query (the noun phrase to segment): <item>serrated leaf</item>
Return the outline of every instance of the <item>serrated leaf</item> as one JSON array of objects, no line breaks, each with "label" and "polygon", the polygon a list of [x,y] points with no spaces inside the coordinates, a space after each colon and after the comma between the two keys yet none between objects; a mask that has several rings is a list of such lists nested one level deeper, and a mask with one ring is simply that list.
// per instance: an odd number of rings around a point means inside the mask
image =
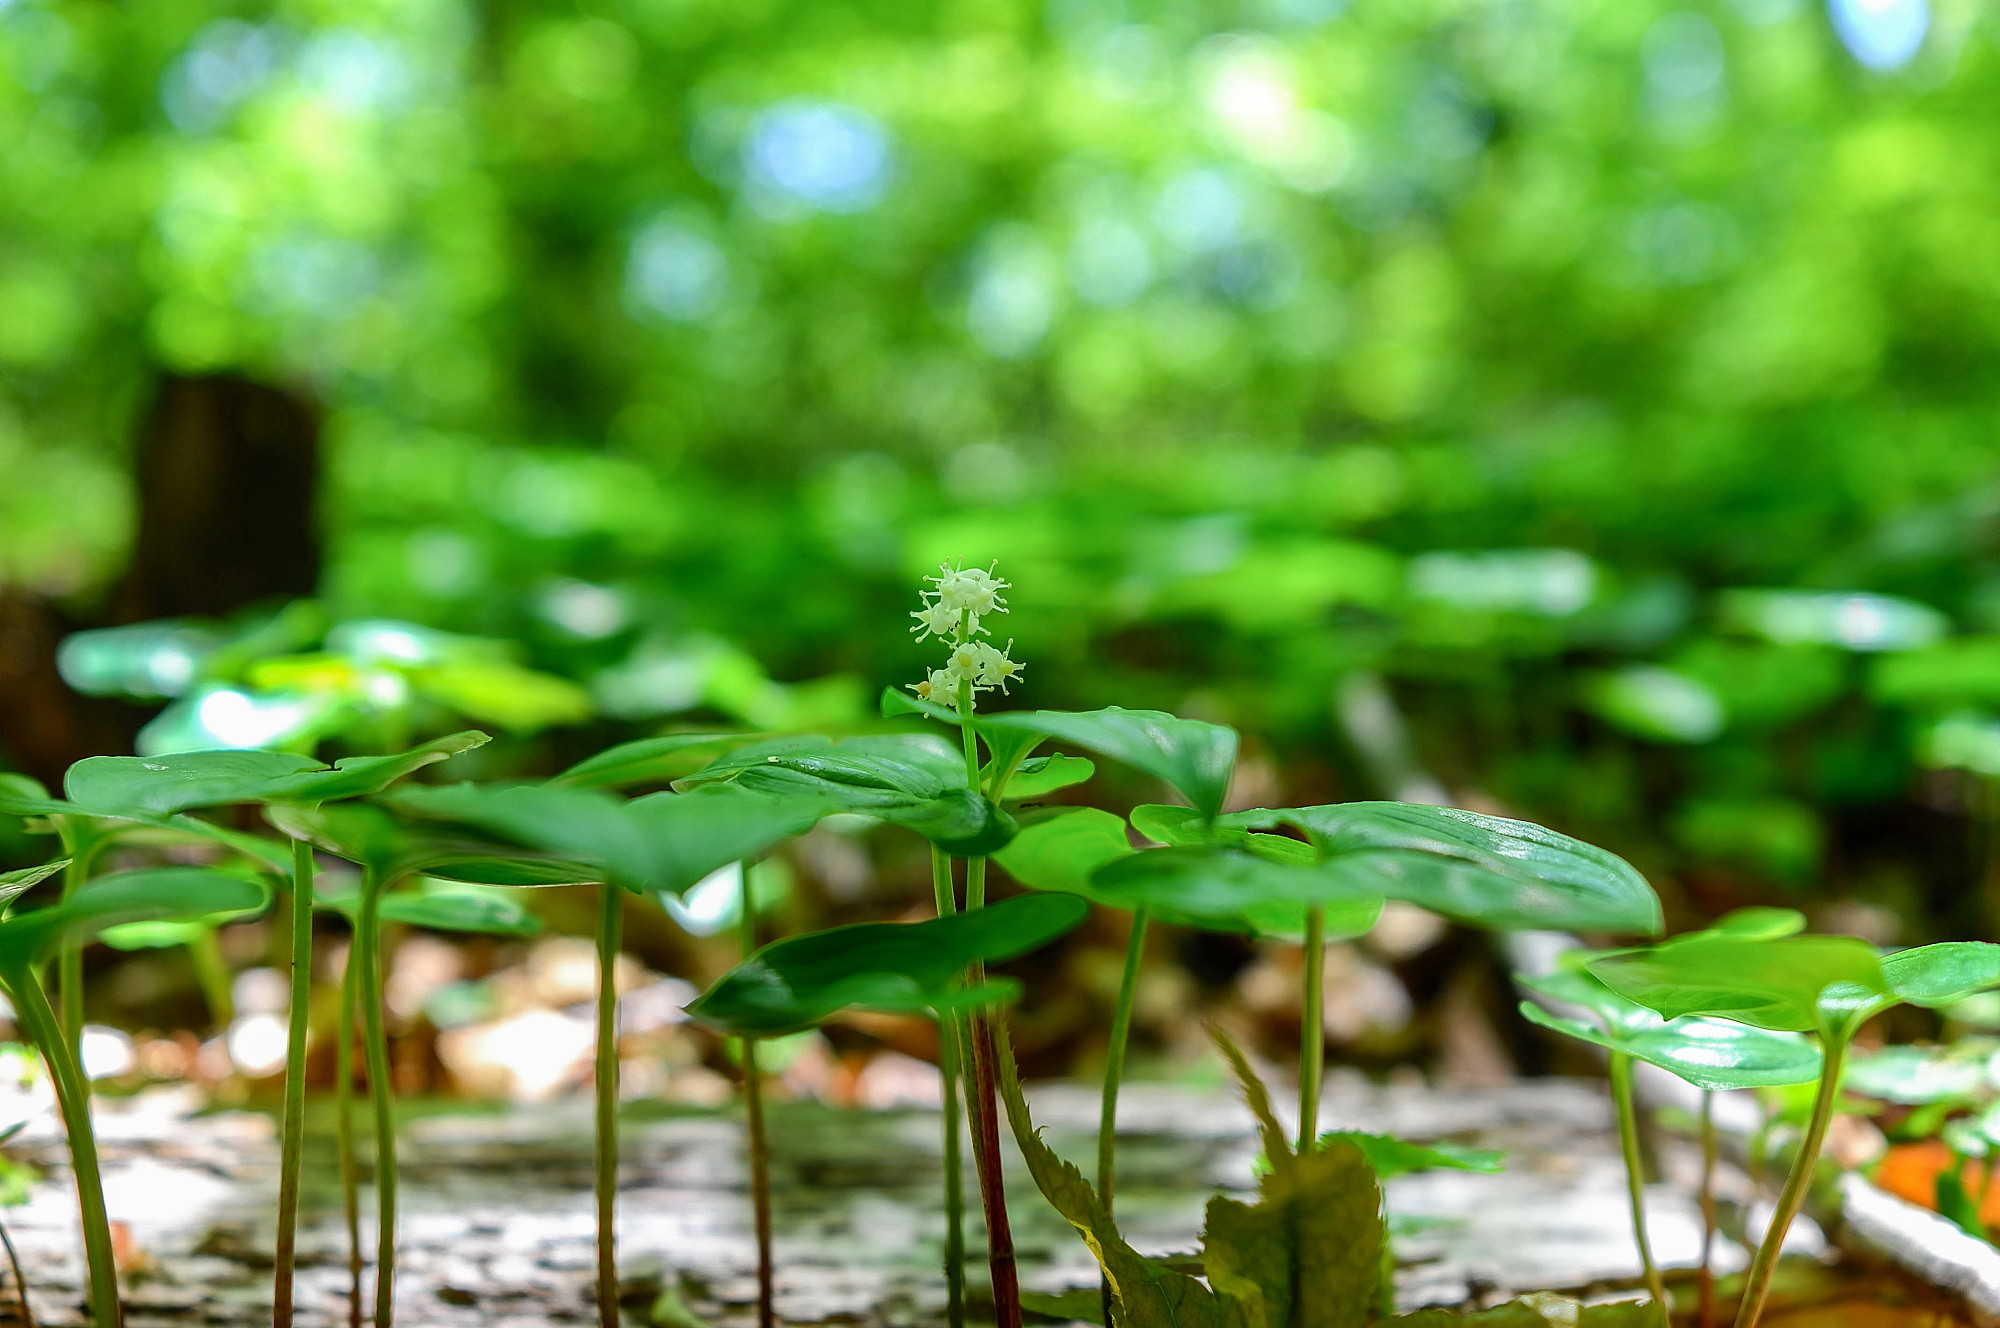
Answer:
[{"label": "serrated leaf", "polygon": [[1054,890],[1094,899],[1099,898],[1091,884],[1091,875],[1102,866],[1133,853],[1122,819],[1093,807],[1066,811],[1022,828],[1012,842],[993,856],[1019,882],[1040,890]]},{"label": "serrated leaf", "polygon": [[1362,1328],[1378,1299],[1385,1237],[1380,1182],[1359,1149],[1348,1143],[1337,1143],[1299,1156],[1262,1177],[1256,1205],[1219,1197],[1207,1204],[1202,1258],[1210,1286],[1226,1301],[1236,1302],[1238,1322],[1270,1328]]},{"label": "serrated leaf", "polygon": [[1658,898],[1639,873],[1615,854],[1535,824],[1458,809],[1399,802],[1357,802],[1293,809],[1259,809],[1220,817],[1217,828],[1261,829],[1287,824],[1307,834],[1330,869],[1338,871],[1352,888],[1370,890],[1475,925],[1493,928],[1605,929],[1656,934],[1663,924]]},{"label": "serrated leaf", "polygon": [[1225,726],[1181,718],[1161,711],[1123,709],[1115,706],[1087,712],[1052,711],[1002,712],[979,717],[986,730],[1025,732],[1078,746],[1159,778],[1180,792],[1204,816],[1213,818],[1221,808],[1234,767],[1238,745],[1237,732]]},{"label": "serrated leaf", "polygon": [[1323,1148],[1338,1140],[1357,1148],[1380,1180],[1431,1170],[1454,1170],[1494,1175],[1504,1170],[1506,1154],[1499,1150],[1483,1149],[1448,1141],[1421,1144],[1385,1134],[1348,1130],[1323,1132],[1318,1143]]},{"label": "serrated leaf", "polygon": [[908,1014],[997,1001],[1009,995],[1013,984],[991,983],[985,990],[957,991],[966,968],[976,962],[1001,962],[1029,952],[1074,928],[1088,912],[1085,902],[1059,893],[1021,896],[988,907],[915,923],[861,923],[788,938],[762,947],[687,1007],[688,1015],[724,1032],[751,1037],[775,1036],[811,1027],[847,1007]]},{"label": "serrated leaf", "polygon": [[1205,1026],[1211,1040],[1223,1056],[1237,1082],[1247,1107],[1257,1121],[1266,1159],[1274,1165],[1285,1165],[1291,1161],[1292,1156],[1286,1132],[1276,1116],[1266,1087],[1254,1070],[1240,1046],[1220,1025],[1211,1022]]},{"label": "serrated leaf", "polygon": [[93,879],[75,890],[67,900],[0,921],[0,969],[17,971],[37,962],[60,944],[77,944],[112,927],[126,923],[158,920],[197,919],[220,913],[237,914],[258,911],[269,902],[270,891],[253,881],[213,869],[193,867],[153,867],[111,874]]},{"label": "serrated leaf", "polygon": [[1384,1328],[1659,1328],[1660,1310],[1648,1300],[1585,1306],[1574,1300],[1549,1293],[1538,1293],[1470,1314],[1444,1309],[1428,1309],[1395,1316],[1385,1322]]},{"label": "serrated leaf", "polygon": [[587,788],[620,788],[650,784],[665,784],[692,774],[730,748],[760,739],[758,734],[668,734],[616,745],[566,769],[548,782]]}]

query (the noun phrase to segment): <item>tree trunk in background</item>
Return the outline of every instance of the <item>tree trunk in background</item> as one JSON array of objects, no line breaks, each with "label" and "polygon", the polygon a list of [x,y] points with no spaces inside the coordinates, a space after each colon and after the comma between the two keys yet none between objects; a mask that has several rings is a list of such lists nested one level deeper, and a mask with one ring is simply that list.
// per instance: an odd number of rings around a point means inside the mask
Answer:
[{"label": "tree trunk in background", "polygon": [[86,755],[126,752],[146,712],[125,702],[79,697],[62,682],[55,665],[56,645],[72,630],[178,616],[215,617],[258,603],[315,594],[321,563],[316,504],[320,456],[318,407],[304,395],[232,374],[164,377],[137,428],[134,462],[136,525],[130,561],[97,614],[76,616],[29,588],[0,586],[0,752],[8,765],[54,785],[70,763]]}]

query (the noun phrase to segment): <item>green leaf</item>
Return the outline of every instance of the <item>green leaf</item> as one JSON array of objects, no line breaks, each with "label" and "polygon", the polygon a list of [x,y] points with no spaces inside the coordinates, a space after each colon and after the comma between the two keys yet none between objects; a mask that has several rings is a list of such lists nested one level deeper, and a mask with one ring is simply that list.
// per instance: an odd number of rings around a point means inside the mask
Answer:
[{"label": "green leaf", "polygon": [[1577,1039],[1649,1062],[1706,1091],[1807,1083],[1818,1079],[1823,1061],[1818,1049],[1796,1035],[1761,1029],[1722,1018],[1687,1016],[1669,1021],[1637,1004],[1618,1025],[1604,1028],[1546,1011],[1534,1002],[1523,1001],[1519,1011],[1530,1022]]},{"label": "green leaf", "polygon": [[385,895],[380,903],[382,919],[437,931],[523,937],[538,934],[543,924],[511,897],[482,891],[427,888],[420,891],[396,891]]},{"label": "green leaf", "polygon": [[1448,1141],[1420,1144],[1384,1134],[1345,1130],[1322,1133],[1319,1143],[1323,1149],[1337,1140],[1357,1148],[1381,1181],[1422,1171],[1443,1169],[1492,1174],[1504,1171],[1506,1155],[1503,1151],[1478,1148]]},{"label": "green leaf", "polygon": [[1225,726],[1180,718],[1162,711],[1130,710],[1115,706],[1088,712],[1049,711],[1003,712],[981,717],[981,722],[991,731],[1011,730],[1030,733],[1078,746],[1164,780],[1178,791],[1205,817],[1212,818],[1220,811],[1234,766],[1238,745],[1237,732]]},{"label": "green leaf", "polygon": [[193,867],[152,867],[100,876],[75,890],[68,900],[0,921],[0,971],[18,971],[35,963],[59,945],[79,943],[119,924],[147,921],[199,919],[222,913],[239,914],[257,911],[267,904],[271,894],[262,884],[214,869]]},{"label": "green leaf", "polygon": [[81,809],[67,802],[51,799],[43,785],[29,777],[17,774],[0,772],[0,814],[28,817],[79,813]]},{"label": "green leaf", "polygon": [[732,784],[699,786],[684,794],[658,793],[628,802],[601,790],[549,784],[508,786],[464,784],[400,790],[390,801],[416,814],[460,822],[512,841],[601,869],[615,884],[635,892],[677,895],[720,867],[755,855],[808,828],[837,805],[819,796],[779,796]]},{"label": "green leaf", "polygon": [[1661,1310],[1650,1301],[1626,1301],[1585,1306],[1572,1299],[1544,1292],[1537,1293],[1468,1315],[1455,1310],[1429,1309],[1398,1315],[1384,1322],[1384,1328],[1658,1328]]},{"label": "green leaf", "polygon": [[1058,755],[1023,760],[1003,791],[1006,800],[1022,800],[1043,797],[1053,792],[1085,782],[1095,774],[1095,764],[1084,758]]},{"label": "green leaf", "polygon": [[1221,1025],[1211,1022],[1206,1025],[1206,1031],[1229,1066],[1248,1107],[1258,1124],[1265,1159],[1275,1166],[1289,1165],[1294,1159],[1285,1130],[1277,1118],[1266,1087],[1254,1071],[1242,1049]]},{"label": "green leaf", "polygon": [[1226,1302],[1234,1302],[1240,1323],[1273,1325],[1297,1324],[1300,1328],[1362,1328],[1379,1296],[1385,1233],[1379,1180],[1359,1149],[1352,1145],[1337,1143],[1303,1155],[1261,1177],[1258,1203],[1251,1205],[1218,1196],[1208,1203],[1203,1238],[1204,1269],[1211,1287]]},{"label": "green leaf", "polygon": [[1709,934],[1735,936],[1750,939],[1775,939],[1802,933],[1806,926],[1806,918],[1798,910],[1780,907],[1752,906],[1733,910],[1711,923],[1705,930]]},{"label": "green leaf", "polygon": [[1843,1079],[1843,1091],[1907,1105],[1975,1101],[1987,1083],[1988,1050],[1975,1044],[1968,1046],[1891,1045],[1850,1058]]},{"label": "green leaf", "polygon": [[1090,878],[1094,898],[1127,909],[1145,908],[1163,920],[1210,929],[1290,936],[1301,934],[1310,905],[1324,906],[1328,938],[1360,935],[1371,929],[1379,915],[1384,898],[1319,867],[1283,862],[1237,848],[1163,848],[1112,860]]},{"label": "green leaf", "polygon": [[330,768],[311,758],[295,754],[255,750],[199,751],[149,757],[91,757],[75,763],[65,777],[68,798],[89,814],[111,816],[162,816],[198,807],[248,803],[286,802],[312,804],[373,794],[422,767],[488,742],[487,735],[467,730],[394,755],[345,758]]},{"label": "green leaf", "polygon": [[1615,952],[1588,962],[1588,971],[1614,991],[1671,1019],[1687,1015],[1712,1015],[1766,1029],[1801,1032],[1814,1031],[1844,1040],[1867,1018],[1898,1001],[1872,946],[1849,937],[1797,936],[1760,940],[1696,933],[1646,949]]},{"label": "green leaf", "polygon": [[2000,944],[1970,941],[1940,943],[1900,951],[1881,957],[1880,964],[1892,990],[1900,1000],[1927,1008],[1947,1007],[1979,992],[2000,986]]},{"label": "green leaf", "polygon": [[12,871],[0,874],[0,909],[3,909],[35,885],[59,873],[69,865],[70,859],[64,858],[36,866]]},{"label": "green leaf", "polygon": [[917,1014],[941,1007],[993,1003],[1008,991],[1000,982],[968,993],[955,990],[967,967],[974,962],[1002,962],[1036,949],[1075,927],[1088,912],[1084,901],[1058,893],[1021,896],[981,909],[909,924],[861,923],[788,938],[761,948],[687,1007],[688,1014],[724,1033],[764,1038],[809,1028],[847,1007]]},{"label": "green leaf", "polygon": [[1949,1168],[1936,1175],[1934,1186],[1935,1210],[1970,1234],[1985,1240],[1986,1232],[1979,1205],[1972,1198],[1966,1187],[1960,1169]]},{"label": "green leaf", "polygon": [[[884,689],[880,702],[881,714],[886,718],[921,715],[956,727],[962,725],[962,717],[956,708],[918,697],[905,689],[890,687]],[[975,728],[982,718],[975,713]]]},{"label": "green leaf", "polygon": [[692,788],[727,779],[750,791],[827,800],[830,810],[864,813],[913,830],[954,855],[974,856],[992,853],[1012,839],[1016,823],[969,786],[963,754],[936,734],[918,734],[852,736],[838,741],[814,734],[758,743],[729,754],[690,777],[675,782],[677,788]]},{"label": "green leaf", "polygon": [[550,782],[589,788],[623,788],[637,785],[666,784],[692,774],[733,746],[757,740],[758,734],[691,733],[666,735],[624,743],[602,751],[555,776]]},{"label": "green leaf", "polygon": [[1658,898],[1640,874],[1615,854],[1535,824],[1458,809],[1399,802],[1358,802],[1294,809],[1260,809],[1220,817],[1217,829],[1292,826],[1308,835],[1326,863],[1350,889],[1374,891],[1474,925],[1493,928],[1603,929],[1657,934],[1663,924]]},{"label": "green leaf", "polygon": [[1095,899],[1099,897],[1091,884],[1092,873],[1108,863],[1133,853],[1122,819],[1095,808],[1078,808],[1025,826],[1010,844],[993,856],[1017,880],[1036,889],[1060,891]]}]

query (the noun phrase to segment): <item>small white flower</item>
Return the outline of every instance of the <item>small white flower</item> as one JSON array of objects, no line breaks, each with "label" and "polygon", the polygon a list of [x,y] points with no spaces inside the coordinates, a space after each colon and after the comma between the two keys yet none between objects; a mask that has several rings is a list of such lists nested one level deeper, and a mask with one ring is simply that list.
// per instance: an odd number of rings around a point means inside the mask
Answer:
[{"label": "small white flower", "polygon": [[938,701],[949,704],[955,704],[958,679],[949,669],[937,669],[928,671],[926,679],[909,687],[920,699]]},{"label": "small white flower", "polygon": [[982,658],[980,651],[992,649],[980,643],[965,642],[954,646],[947,658],[946,670],[959,678],[972,678],[977,684]]},{"label": "small white flower", "polygon": [[1019,677],[1025,665],[1009,658],[1006,652],[1011,650],[1013,643],[1011,639],[1003,650],[984,643],[976,643],[971,646],[977,661],[977,668],[974,676],[975,685],[986,688],[997,688],[1005,693],[1007,683]]},{"label": "small white flower", "polygon": [[1010,587],[1010,583],[997,579],[990,570],[974,568],[960,569],[941,563],[939,577],[928,578],[936,584],[939,603],[948,606],[954,613],[969,612],[976,618],[1007,611],[999,592]]},{"label": "small white flower", "polygon": [[917,621],[917,625],[911,629],[921,642],[933,634],[943,638],[955,636],[960,625],[960,615],[951,609],[940,599],[911,614]]}]

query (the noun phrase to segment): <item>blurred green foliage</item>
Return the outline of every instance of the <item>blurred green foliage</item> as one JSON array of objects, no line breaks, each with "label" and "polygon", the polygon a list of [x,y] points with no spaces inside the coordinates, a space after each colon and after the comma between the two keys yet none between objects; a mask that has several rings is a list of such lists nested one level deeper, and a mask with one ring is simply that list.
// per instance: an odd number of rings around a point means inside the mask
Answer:
[{"label": "blurred green foliage", "polygon": [[[1907,903],[1909,838],[1929,808],[1984,814],[2000,763],[2000,483],[1990,362],[2000,350],[2000,20],[1974,0],[1642,0],[1594,7],[1549,0],[945,0],[917,7],[688,0],[236,4],[0,0],[0,578],[88,601],[117,567],[130,532],[121,458],[152,375],[228,368],[312,386],[331,416],[330,571],[314,626],[271,648],[201,665],[203,685],[275,689],[338,673],[349,698],[416,697],[383,723],[453,727],[466,714],[529,734],[582,717],[647,726],[693,712],[775,727],[860,717],[871,688],[918,671],[901,631],[913,578],[943,557],[1000,558],[1015,592],[1029,704],[1162,706],[1238,723],[1287,760],[1294,801],[1445,785],[1745,890],[1794,888],[1833,868]],[[447,666],[382,667],[338,634],[388,618],[423,624]]]}]

